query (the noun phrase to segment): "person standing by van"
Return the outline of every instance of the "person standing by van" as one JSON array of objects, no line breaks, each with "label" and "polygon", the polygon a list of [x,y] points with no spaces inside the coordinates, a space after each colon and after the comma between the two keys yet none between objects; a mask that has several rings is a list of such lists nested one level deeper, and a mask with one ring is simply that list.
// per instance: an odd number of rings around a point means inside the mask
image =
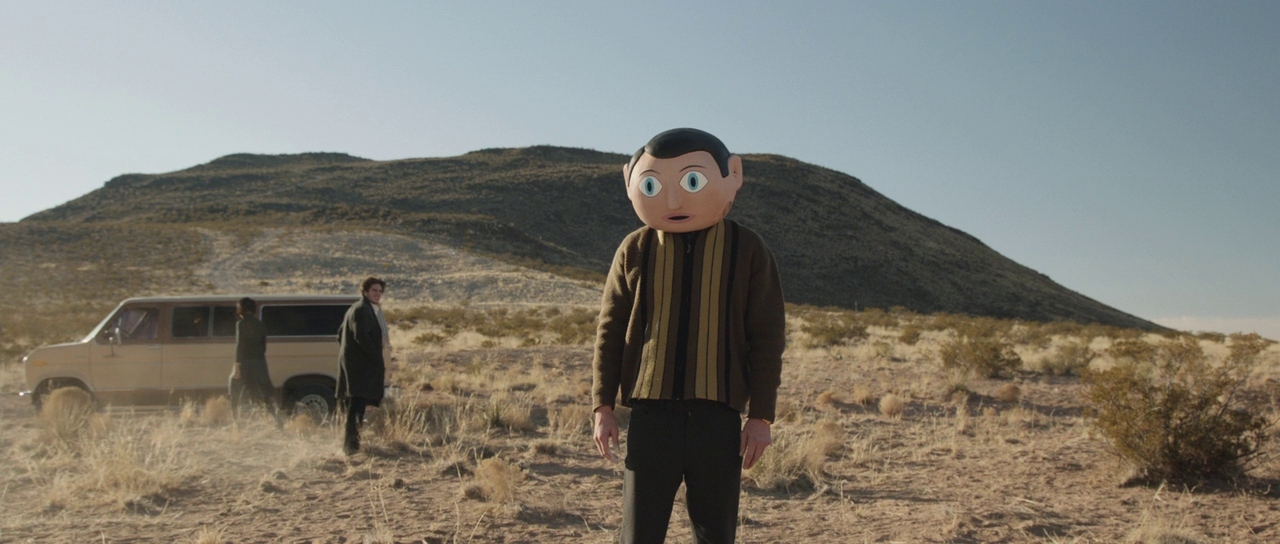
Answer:
[{"label": "person standing by van", "polygon": [[361,283],[361,298],[348,309],[338,333],[340,345],[339,362],[339,373],[336,396],[346,411],[346,419],[343,449],[349,455],[360,450],[360,429],[363,424],[366,407],[370,406],[379,407],[383,398],[386,370],[383,347],[387,332],[377,309],[387,285],[383,280],[370,276]]},{"label": "person standing by van", "polygon": [[238,320],[236,326],[236,357],[229,383],[229,395],[237,414],[246,401],[265,404],[279,424],[279,416],[275,400],[276,392],[269,375],[265,354],[267,338],[265,326],[257,317],[257,305],[255,300],[245,296],[237,302],[236,313]]}]

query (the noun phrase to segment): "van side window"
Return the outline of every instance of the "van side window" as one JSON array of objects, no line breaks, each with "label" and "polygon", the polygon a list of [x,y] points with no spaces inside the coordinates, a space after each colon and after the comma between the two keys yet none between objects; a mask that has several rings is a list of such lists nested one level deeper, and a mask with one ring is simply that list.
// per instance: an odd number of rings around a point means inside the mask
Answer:
[{"label": "van side window", "polygon": [[236,321],[235,308],[231,306],[213,306],[212,337],[234,337],[236,334]]},{"label": "van side window", "polygon": [[209,319],[210,307],[206,306],[180,307],[174,308],[173,313],[171,329],[174,338],[201,338],[208,337],[210,332],[210,324]]},{"label": "van side window", "polygon": [[127,343],[131,342],[138,343],[156,340],[157,335],[159,318],[159,308],[148,308],[131,307],[120,310],[110,326],[119,331],[121,342]]},{"label": "van side window", "polygon": [[310,305],[266,306],[262,308],[262,320],[267,332],[268,336],[336,336],[349,305]]}]

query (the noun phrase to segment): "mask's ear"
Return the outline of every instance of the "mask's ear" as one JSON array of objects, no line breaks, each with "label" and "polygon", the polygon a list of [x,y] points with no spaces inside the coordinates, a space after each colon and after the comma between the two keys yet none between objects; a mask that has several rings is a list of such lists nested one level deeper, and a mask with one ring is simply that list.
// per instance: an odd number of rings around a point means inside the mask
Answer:
[{"label": "mask's ear", "polygon": [[624,181],[624,187],[629,187],[629,177],[631,166],[629,163],[624,163],[622,166],[622,170]]},{"label": "mask's ear", "polygon": [[725,179],[731,184],[731,190],[735,193],[741,188],[743,181],[743,170],[741,157],[737,155],[731,155],[728,160],[729,174]]}]

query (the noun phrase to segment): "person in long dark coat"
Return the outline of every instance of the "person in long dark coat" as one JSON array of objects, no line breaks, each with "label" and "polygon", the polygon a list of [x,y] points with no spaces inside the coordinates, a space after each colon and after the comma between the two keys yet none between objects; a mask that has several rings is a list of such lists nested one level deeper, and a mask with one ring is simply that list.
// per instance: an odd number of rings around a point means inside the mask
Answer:
[{"label": "person in long dark coat", "polygon": [[256,316],[256,301],[246,296],[237,302],[236,314],[239,319],[236,324],[236,353],[235,362],[229,382],[229,396],[237,414],[246,401],[264,403],[279,423],[278,407],[276,401],[276,390],[271,381],[265,356],[267,337],[264,325]]},{"label": "person in long dark coat", "polygon": [[386,285],[384,281],[371,277],[361,283],[362,299],[351,306],[347,312],[339,331],[340,346],[337,397],[346,410],[346,420],[343,450],[350,455],[360,450],[360,431],[367,406],[379,406],[383,398],[386,373],[383,348],[383,340],[386,332],[380,323],[375,306],[379,304]]}]

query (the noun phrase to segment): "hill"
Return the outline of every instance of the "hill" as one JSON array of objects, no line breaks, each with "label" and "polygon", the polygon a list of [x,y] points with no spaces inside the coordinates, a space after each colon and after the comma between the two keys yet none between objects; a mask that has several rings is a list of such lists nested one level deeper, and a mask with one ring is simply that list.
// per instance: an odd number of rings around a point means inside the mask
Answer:
[{"label": "hill", "polygon": [[[80,198],[24,219],[20,224],[75,225],[252,225],[262,227],[360,227],[392,232],[495,255],[510,256],[598,276],[606,270],[619,239],[640,225],[622,190],[619,169],[626,156],[592,150],[537,146],[517,149],[486,149],[455,157],[375,161],[334,153],[270,156],[237,154],[173,173],[122,175]],[[760,233],[776,254],[789,302],[852,308],[901,306],[919,312],[945,312],[1040,321],[1063,320],[1152,329],[1158,326],[1083,296],[997,253],[975,238],[900,206],[852,176],[781,156],[744,154],[745,183],[730,216]]]}]

